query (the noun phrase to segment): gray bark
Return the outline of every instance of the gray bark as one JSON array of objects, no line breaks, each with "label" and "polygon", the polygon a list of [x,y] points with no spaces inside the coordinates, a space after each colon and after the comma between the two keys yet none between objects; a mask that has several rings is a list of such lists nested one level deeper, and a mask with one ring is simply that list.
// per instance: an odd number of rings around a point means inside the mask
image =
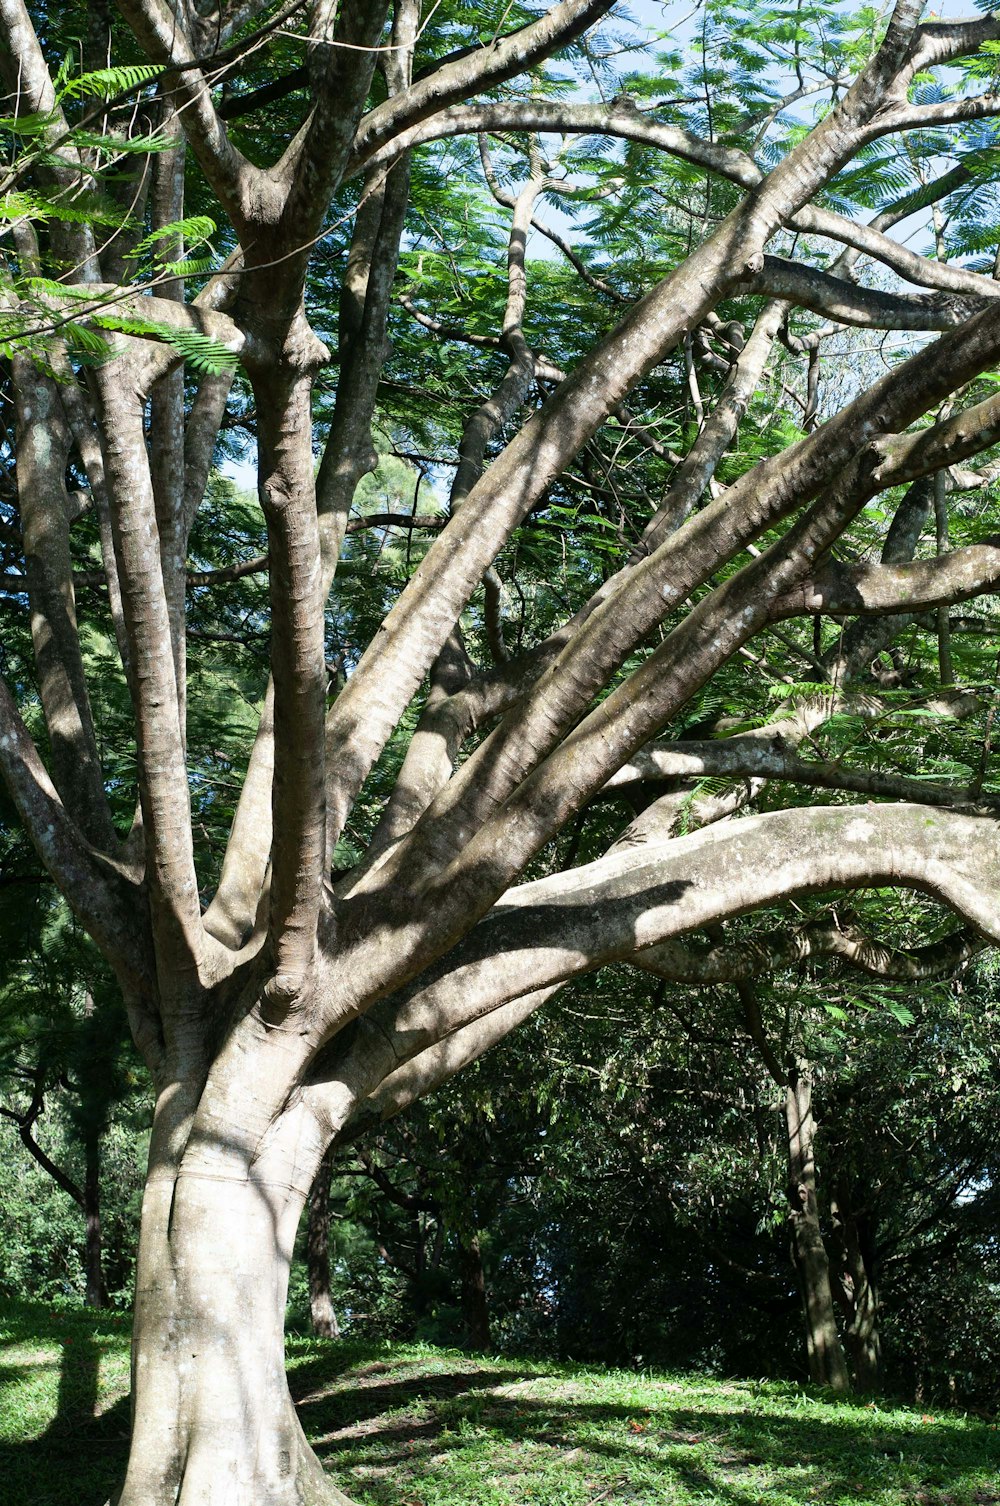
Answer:
[{"label": "gray bark", "polygon": [[815,1128],[812,1107],[812,1085],[809,1070],[798,1064],[789,1071],[785,1106],[788,1146],[789,1189],[789,1216],[793,1260],[799,1279],[804,1315],[809,1373],[812,1382],[840,1393],[850,1390],[850,1379],[837,1326],[831,1284],[829,1259],[823,1238],[817,1200],[814,1148]]}]

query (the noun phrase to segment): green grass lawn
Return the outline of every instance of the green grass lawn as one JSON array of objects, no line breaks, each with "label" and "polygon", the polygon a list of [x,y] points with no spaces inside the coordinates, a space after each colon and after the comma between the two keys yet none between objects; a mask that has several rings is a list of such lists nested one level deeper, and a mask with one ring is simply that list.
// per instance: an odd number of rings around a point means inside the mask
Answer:
[{"label": "green grass lawn", "polygon": [[[358,1502],[387,1506],[583,1506],[601,1502],[786,1506],[790,1503],[875,1503],[885,1506],[1000,1506],[1000,1436],[994,1423],[956,1413],[926,1414],[885,1404],[833,1403],[796,1385],[661,1374],[643,1375],[534,1361],[486,1358],[421,1346],[332,1344],[291,1337],[288,1348],[291,1381],[305,1429],[324,1461]],[[16,1506],[101,1506],[123,1467],[127,1448],[128,1320],[22,1305],[0,1308],[0,1501]]]}]

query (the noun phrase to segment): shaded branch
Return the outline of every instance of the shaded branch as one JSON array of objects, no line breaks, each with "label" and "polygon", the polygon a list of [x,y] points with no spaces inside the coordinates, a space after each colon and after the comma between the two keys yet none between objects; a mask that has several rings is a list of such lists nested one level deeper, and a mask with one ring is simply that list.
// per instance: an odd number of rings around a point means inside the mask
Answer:
[{"label": "shaded branch", "polygon": [[854,926],[840,926],[829,920],[794,929],[760,934],[744,942],[720,944],[700,949],[677,941],[644,949],[631,959],[636,967],[670,981],[694,985],[752,981],[765,974],[795,966],[815,958],[836,957],[861,971],[885,981],[911,982],[951,976],[988,943],[966,931],[957,931],[942,940],[909,950],[883,944]]}]

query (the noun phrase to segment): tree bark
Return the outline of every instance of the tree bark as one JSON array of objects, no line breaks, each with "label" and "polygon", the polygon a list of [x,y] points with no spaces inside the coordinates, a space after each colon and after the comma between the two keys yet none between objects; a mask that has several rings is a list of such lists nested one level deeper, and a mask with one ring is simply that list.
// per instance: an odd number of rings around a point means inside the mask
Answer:
[{"label": "tree bark", "polygon": [[881,1344],[877,1323],[878,1305],[877,1290],[866,1280],[860,1293],[855,1295],[855,1311],[851,1322],[845,1327],[844,1340],[849,1357],[854,1389],[861,1394],[874,1394],[880,1391]]},{"label": "tree bark", "polygon": [[867,1219],[852,1214],[845,1199],[839,1197],[832,1210],[840,1246],[840,1285],[844,1295],[844,1341],[855,1391],[865,1394],[877,1393],[880,1388],[881,1345],[878,1323],[879,1295],[875,1277],[875,1250]]},{"label": "tree bark", "polygon": [[332,1146],[324,1156],[309,1199],[306,1248],[311,1320],[313,1331],[317,1336],[334,1339],[340,1338],[340,1331],[332,1300],[329,1243],[330,1216],[329,1199],[333,1162]]},{"label": "tree bark", "polygon": [[291,1257],[297,1223],[319,1159],[312,1126],[301,1116],[286,1114],[276,1137],[253,1138],[253,1108],[248,1104],[224,1143],[208,1134],[210,1087],[203,1096],[182,1156],[172,1154],[172,1144],[184,1136],[168,1094],[161,1094],[150,1152],[150,1171],[143,1203],[132,1354],[133,1438],[126,1477],[117,1506],[331,1506],[351,1506],[330,1479],[305,1438],[286,1384],[284,1322]]},{"label": "tree bark", "polygon": [[481,1247],[479,1233],[460,1236],[461,1282],[461,1300],[467,1343],[473,1350],[488,1351],[493,1348]]},{"label": "tree bark", "polygon": [[808,1070],[797,1065],[789,1072],[786,1100],[790,1219],[793,1262],[798,1276],[804,1315],[810,1380],[838,1392],[850,1391],[850,1382],[842,1344],[837,1329],[830,1278],[829,1261],[822,1234],[816,1193],[814,1147],[815,1125],[812,1109],[812,1081]]}]

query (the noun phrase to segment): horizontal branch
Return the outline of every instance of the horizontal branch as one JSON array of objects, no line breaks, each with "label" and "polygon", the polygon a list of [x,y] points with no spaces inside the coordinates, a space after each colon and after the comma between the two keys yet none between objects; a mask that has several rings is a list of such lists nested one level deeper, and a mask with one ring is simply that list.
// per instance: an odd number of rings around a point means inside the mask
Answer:
[{"label": "horizontal branch", "polygon": [[906,951],[880,942],[853,926],[839,926],[831,920],[789,930],[766,932],[741,942],[720,944],[700,949],[678,942],[668,942],[637,952],[631,961],[639,968],[667,980],[696,985],[746,981],[817,958],[836,957],[870,975],[886,981],[919,981],[950,976],[987,945],[982,939],[962,929],[937,942]]},{"label": "horizontal branch", "polygon": [[[627,100],[604,105],[516,99],[461,105],[442,111],[369,153],[360,134],[348,172],[352,174],[392,160],[400,152],[436,140],[472,133],[541,132],[607,135],[651,146],[749,190],[758,186],[766,177],[750,156],[738,148],[718,145],[681,128],[651,119]],[[788,227],[829,238],[876,258],[908,280],[920,285],[987,298],[1000,297],[1000,286],[989,277],[919,255],[871,225],[860,224],[834,212],[811,204],[801,206],[787,218]]]},{"label": "horizontal branch", "polygon": [[858,327],[883,329],[942,330],[961,324],[983,308],[990,299],[985,293],[976,298],[966,293],[939,292],[928,294],[890,293],[860,286],[801,263],[766,255],[761,270],[747,277],[744,284],[747,291],[782,299],[842,324]]},{"label": "horizontal branch", "polygon": [[[148,294],[115,284],[90,282],[78,289],[68,288],[62,297],[47,290],[21,309],[25,319],[24,331],[16,337],[20,341],[43,338],[63,324],[91,322],[111,336],[123,323],[129,326],[122,332],[134,338],[160,344],[170,341],[171,334],[188,332],[204,336],[231,355],[238,355],[243,348],[244,334],[228,315],[198,302],[188,303]],[[185,357],[177,350],[174,358],[179,364]],[[45,309],[51,319],[39,314],[39,304]],[[156,377],[162,376],[167,368],[157,368]]]},{"label": "horizontal branch", "polygon": [[407,89],[370,112],[360,123],[345,177],[365,166],[386,143],[393,143],[392,157],[405,149],[404,138],[430,117],[437,118],[456,102],[516,77],[574,40],[611,8],[615,0],[564,0],[554,5],[537,21],[438,66],[431,74],[417,80]]},{"label": "horizontal branch", "polygon": [[511,889],[452,951],[422,974],[405,992],[376,1004],[367,1014],[369,1053],[383,1058],[384,1075],[495,1008],[615,961],[630,961],[639,950],[799,895],[887,884],[921,890],[959,913],[976,932],[1000,941],[1000,873],[994,821],[914,804],[884,806],[793,808],[712,826],[686,837],[624,847],[593,863]]},{"label": "horizontal branch", "polygon": [[434,141],[460,135],[481,133],[529,132],[609,135],[650,145],[697,166],[701,166],[747,188],[755,187],[764,177],[750,156],[737,148],[719,146],[677,126],[663,124],[644,115],[628,100],[592,105],[519,98],[474,104],[462,103],[445,108],[417,124],[410,124],[381,141],[361,123],[347,177],[394,159],[400,152]]},{"label": "horizontal branch", "polygon": [[775,600],[772,615],[773,620],[818,613],[834,617],[891,614],[897,612],[917,613],[968,600],[1000,589],[1000,535],[980,543],[964,546],[938,558],[894,564],[850,565],[832,561],[821,572]]},{"label": "horizontal branch", "polygon": [[860,795],[877,799],[908,800],[935,806],[989,812],[1000,810],[1000,799],[919,778],[848,766],[842,763],[801,757],[780,733],[770,736],[762,731],[714,740],[648,745],[612,776],[600,793],[601,798],[624,795],[640,786],[688,784],[708,778],[764,779]]}]

